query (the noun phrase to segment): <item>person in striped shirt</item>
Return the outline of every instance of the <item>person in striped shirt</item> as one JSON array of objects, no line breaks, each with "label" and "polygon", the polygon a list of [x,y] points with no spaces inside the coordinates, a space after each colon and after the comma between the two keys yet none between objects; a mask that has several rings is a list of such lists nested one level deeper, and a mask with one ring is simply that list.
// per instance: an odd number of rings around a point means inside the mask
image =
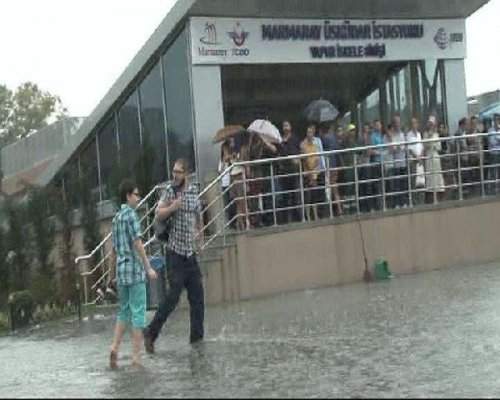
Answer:
[{"label": "person in striped shirt", "polygon": [[141,238],[141,230],[139,220],[135,210],[140,198],[137,185],[131,181],[126,180],[121,183],[120,188],[121,207],[112,222],[112,231],[113,247],[111,253],[111,273],[116,276],[116,284],[118,288],[119,307],[115,329],[114,339],[110,355],[110,367],[116,370],[118,354],[123,336],[128,324],[132,326],[133,347],[132,356],[132,365],[140,366],[140,352],[143,339],[143,330],[146,326],[146,276],[152,280],[156,278],[156,273],[152,268],[146,255]]}]

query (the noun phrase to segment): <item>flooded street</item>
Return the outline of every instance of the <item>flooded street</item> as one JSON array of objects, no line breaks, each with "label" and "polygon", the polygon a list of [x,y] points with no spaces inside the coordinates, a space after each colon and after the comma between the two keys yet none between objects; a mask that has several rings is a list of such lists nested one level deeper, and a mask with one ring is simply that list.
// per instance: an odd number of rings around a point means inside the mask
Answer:
[{"label": "flooded street", "polygon": [[130,335],[126,335],[120,359],[121,370],[112,372],[107,364],[113,331],[114,309],[104,309],[98,318],[79,322],[73,317],[12,336],[0,338],[0,397],[309,397],[500,397],[500,264],[482,266],[458,268],[399,277],[391,281],[298,292],[231,305],[211,307],[206,310],[206,341],[195,348],[188,344],[189,314],[186,309],[175,311],[157,342],[157,354],[153,359],[143,355],[144,369],[137,370],[128,366],[131,350]]}]

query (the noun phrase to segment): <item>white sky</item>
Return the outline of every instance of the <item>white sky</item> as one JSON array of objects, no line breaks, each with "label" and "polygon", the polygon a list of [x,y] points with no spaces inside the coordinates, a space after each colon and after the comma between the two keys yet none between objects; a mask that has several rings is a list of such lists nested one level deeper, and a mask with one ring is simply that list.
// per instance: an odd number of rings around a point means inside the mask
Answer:
[{"label": "white sky", "polygon": [[[60,96],[71,115],[86,116],[93,110],[174,4],[176,0],[0,0],[0,84],[5,84],[13,90],[22,82],[33,81],[43,89]],[[500,0],[491,1],[467,20],[467,46],[466,73],[467,95],[474,95],[486,91],[500,89],[500,52],[497,45],[500,38]]]}]

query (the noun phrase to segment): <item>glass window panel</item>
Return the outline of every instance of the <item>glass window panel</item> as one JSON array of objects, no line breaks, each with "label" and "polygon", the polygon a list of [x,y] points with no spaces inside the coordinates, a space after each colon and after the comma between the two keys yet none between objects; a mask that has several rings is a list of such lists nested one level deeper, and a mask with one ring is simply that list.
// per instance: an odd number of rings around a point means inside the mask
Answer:
[{"label": "glass window panel", "polygon": [[80,177],[86,180],[90,187],[94,200],[100,200],[99,191],[99,183],[98,168],[97,155],[96,142],[95,137],[93,139],[80,154]]},{"label": "glass window panel", "polygon": [[110,117],[112,118],[107,122],[98,135],[100,159],[101,181],[101,185],[102,195],[104,200],[110,199],[109,187],[110,183],[109,181],[114,169],[118,167],[118,149],[116,131],[116,125],[114,117]]},{"label": "glass window panel", "polygon": [[141,85],[139,89],[141,109],[141,118],[143,138],[143,151],[147,153],[152,151],[152,161],[151,170],[152,178],[155,184],[166,180],[168,175],[168,170],[166,154],[166,144],[164,118],[163,103],[163,96],[160,66],[158,63],[150,72]]},{"label": "glass window panel", "polygon": [[163,62],[166,96],[167,118],[167,129],[170,170],[172,169],[174,161],[178,158],[186,158],[191,168],[195,168],[193,125],[192,124],[192,103],[189,77],[187,53],[188,52],[186,32],[184,30],[172,44],[163,57]]},{"label": "glass window panel", "polygon": [[120,142],[120,154],[123,165],[130,178],[135,180],[137,175],[136,172],[137,162],[140,154],[139,150],[141,145],[139,126],[139,119],[137,103],[138,99],[137,91],[134,91],[120,109],[118,113],[118,123]]}]

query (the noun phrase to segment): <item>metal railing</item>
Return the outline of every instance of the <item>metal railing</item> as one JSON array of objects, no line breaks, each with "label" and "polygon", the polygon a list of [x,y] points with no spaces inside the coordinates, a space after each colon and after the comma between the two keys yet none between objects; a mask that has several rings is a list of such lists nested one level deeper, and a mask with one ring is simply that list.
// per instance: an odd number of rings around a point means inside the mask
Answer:
[{"label": "metal railing", "polygon": [[[95,263],[81,273],[80,271],[80,276],[83,282],[83,290],[84,304],[95,304],[99,298],[95,294],[98,287],[104,284],[110,273],[111,269],[107,262],[111,254],[111,250],[106,250],[105,246],[111,239],[112,235],[110,231],[105,237],[91,253],[77,257],[74,262],[78,269],[82,261],[93,262]],[[136,208],[139,215],[143,234],[143,238],[147,240],[144,246],[147,250],[155,241],[153,230],[154,218],[154,211],[158,202],[156,195],[165,188],[165,182],[154,187],[138,204]],[[79,282],[76,287],[79,291]]]},{"label": "metal railing", "polygon": [[[483,144],[491,134],[474,134],[463,136],[454,136],[354,148],[233,163],[199,193],[199,200],[204,204],[201,214],[204,226],[197,234],[197,240],[201,240],[201,250],[220,244],[226,244],[230,235],[238,232],[294,222],[299,223],[314,219],[337,219],[342,214],[357,214],[374,211],[384,212],[394,208],[414,208],[423,205],[425,192],[427,203],[437,204],[443,201],[454,200],[500,193],[500,150],[487,150]],[[85,260],[95,263],[80,274],[83,281],[85,304],[94,304],[98,299],[95,295],[96,288],[105,282],[111,270],[108,261],[111,251],[105,251],[105,245],[111,238],[110,232],[97,247],[89,254],[75,258],[76,267]],[[152,228],[157,200],[149,202],[165,187],[164,183],[154,187],[139,203],[138,208],[146,251],[151,255],[155,239]],[[306,160],[310,157],[325,157],[325,170],[308,171]],[[442,184],[418,186],[417,164],[423,165],[425,180],[442,180]],[[400,159],[391,159],[391,149],[397,145],[405,156]],[[428,151],[417,157],[411,151],[418,142]],[[430,154],[429,149],[438,143],[448,150]],[[379,162],[368,154],[374,150],[381,152]],[[226,173],[231,177],[229,186],[221,187]],[[333,156],[345,161],[332,167]],[[316,183],[310,178],[317,174]],[[235,174],[239,170],[245,171],[240,175]],[[430,168],[433,164],[441,169]]]},{"label": "metal railing", "polygon": [[[411,209],[426,204],[436,204],[446,201],[496,194],[500,194],[500,150],[489,150],[485,144],[491,135],[497,135],[500,144],[500,132],[495,132],[386,143],[382,145],[357,147],[347,149],[233,163],[216,179],[201,192],[200,197],[209,200],[202,211],[202,217],[206,222],[201,232],[203,249],[219,243],[225,244],[232,233],[289,223],[317,219],[333,219],[343,215],[403,208]],[[309,170],[307,160],[311,157],[323,157],[326,169]],[[226,173],[230,176],[229,186],[221,186]],[[418,155],[418,147],[422,147],[422,153]],[[374,152],[379,152],[379,160]]]}]

